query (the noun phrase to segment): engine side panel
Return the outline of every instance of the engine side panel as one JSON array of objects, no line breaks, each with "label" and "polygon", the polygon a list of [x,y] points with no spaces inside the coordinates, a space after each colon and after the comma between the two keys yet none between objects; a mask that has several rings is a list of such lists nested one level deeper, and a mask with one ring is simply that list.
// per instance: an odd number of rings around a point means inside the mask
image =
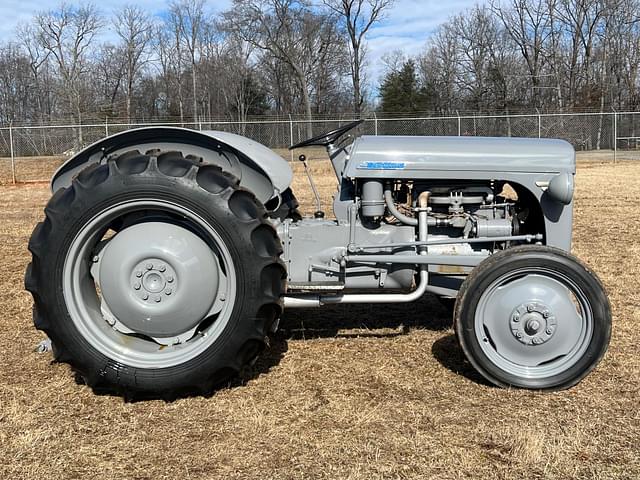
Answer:
[{"label": "engine side panel", "polygon": [[[415,228],[406,226],[380,225],[376,228],[367,228],[358,222],[352,230],[351,225],[339,224],[335,221],[319,219],[304,219],[297,222],[286,221],[278,226],[278,233],[283,243],[284,250],[283,259],[287,267],[289,282],[293,284],[320,283],[341,285],[345,288],[366,289],[388,288],[397,289],[409,289],[413,283],[415,272],[414,268],[408,265],[384,265],[374,266],[368,264],[343,266],[340,260],[346,252],[353,233],[356,244],[364,244],[381,245],[380,250],[370,250],[371,253],[386,252],[385,244],[396,242],[415,242]],[[413,248],[405,248],[406,254],[413,254]],[[403,250],[396,250],[399,255],[403,254]]]}]

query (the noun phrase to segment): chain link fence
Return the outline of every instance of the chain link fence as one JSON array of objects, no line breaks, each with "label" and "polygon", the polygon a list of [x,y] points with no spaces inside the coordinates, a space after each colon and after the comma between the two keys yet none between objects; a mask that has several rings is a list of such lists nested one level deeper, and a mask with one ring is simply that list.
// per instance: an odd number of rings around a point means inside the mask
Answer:
[{"label": "chain link fence", "polygon": [[[473,115],[407,117],[386,117],[376,114],[368,115],[356,134],[381,135],[509,136],[520,137],[559,138],[569,141],[577,151],[595,151],[599,161],[629,159],[640,159],[640,112],[606,112],[608,113]],[[274,149],[285,148],[308,137],[310,132],[316,134],[337,128],[354,119],[350,117],[301,119],[290,116],[286,118],[256,120],[241,122],[218,121],[183,123],[110,123],[99,124],[4,127],[0,128],[0,183],[47,181],[55,170],[66,158],[100,139],[129,129],[152,126],[177,126],[199,130],[217,130],[244,135]]]}]

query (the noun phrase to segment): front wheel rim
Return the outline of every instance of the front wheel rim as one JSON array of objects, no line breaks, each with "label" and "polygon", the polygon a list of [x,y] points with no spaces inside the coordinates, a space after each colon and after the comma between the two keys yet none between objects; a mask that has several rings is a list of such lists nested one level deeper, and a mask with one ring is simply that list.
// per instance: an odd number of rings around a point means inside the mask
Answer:
[{"label": "front wheel rim", "polygon": [[[84,224],[70,244],[65,258],[63,270],[63,293],[68,312],[74,325],[84,339],[95,349],[110,359],[135,368],[167,368],[182,364],[199,356],[221,338],[228,324],[234,308],[237,291],[237,282],[235,268],[231,252],[218,232],[196,212],[175,203],[150,199],[137,199],[119,203],[101,211]],[[94,280],[91,269],[96,249],[106,228],[116,220],[132,213],[142,211],[155,214],[168,215],[180,220],[182,225],[197,233],[210,247],[220,268],[220,281],[217,290],[210,293],[215,297],[212,301],[211,315],[203,317],[193,328],[189,328],[182,334],[173,335],[175,343],[167,345],[161,344],[151,336],[120,327],[127,324],[118,318],[115,324],[112,312],[105,310],[99,286]]]},{"label": "front wheel rim", "polygon": [[486,288],[479,300],[474,317],[474,328],[476,339],[484,355],[505,374],[531,381],[547,379],[563,373],[577,364],[587,351],[593,335],[593,311],[585,293],[572,279],[558,271],[538,267],[518,269],[501,276]]}]

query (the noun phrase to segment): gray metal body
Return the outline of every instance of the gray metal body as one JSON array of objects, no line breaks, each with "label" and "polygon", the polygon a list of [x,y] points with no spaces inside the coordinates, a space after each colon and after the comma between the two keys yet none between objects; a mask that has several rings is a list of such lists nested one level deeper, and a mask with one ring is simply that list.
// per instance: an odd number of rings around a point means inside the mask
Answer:
[{"label": "gray metal body", "polygon": [[[327,147],[339,184],[334,203],[335,221],[309,219],[299,222],[284,222],[277,229],[284,242],[292,293],[285,303],[289,306],[316,306],[325,303],[402,301],[398,295],[375,292],[369,295],[349,294],[349,290],[359,288],[391,289],[408,286],[407,266],[416,274],[423,265],[426,269],[424,290],[445,296],[453,296],[468,273],[497,248],[504,248],[513,243],[534,242],[571,250],[573,178],[575,173],[575,154],[571,145],[563,141],[513,138],[363,136],[344,148]],[[414,192],[414,213],[402,213],[395,204],[393,189],[410,183]],[[422,191],[430,191],[425,229],[431,229],[424,242],[416,241],[420,234],[416,197]],[[495,186],[507,184],[517,194],[518,200],[500,208],[495,200]],[[508,208],[528,209],[530,226],[516,225],[518,216]],[[337,286],[342,288],[340,295],[310,293],[315,289],[328,291]],[[392,224],[386,223],[386,214],[400,221]],[[476,217],[472,227],[464,216]]]},{"label": "gray metal body", "polygon": [[[298,220],[272,215],[272,222],[282,240],[289,284],[285,305],[303,307],[330,303],[411,301],[426,291],[454,297],[462,281],[475,266],[495,251],[515,244],[535,242],[569,250],[571,243],[575,154],[570,144],[560,140],[504,138],[363,136],[346,147],[327,146],[339,186],[333,205],[335,219],[309,218]],[[288,163],[273,151],[249,139],[222,132],[201,132],[171,128],[151,128],[126,132],[100,141],[77,155],[60,168],[52,180],[52,190],[66,186],[79,171],[112,155],[137,148],[141,153],[151,149],[176,150],[202,158],[204,162],[217,164],[234,175],[264,203],[279,196],[290,187],[292,172]],[[516,199],[507,198],[500,190],[506,185],[517,195]],[[416,288],[410,293],[387,293],[388,289],[409,291],[417,280]],[[356,290],[372,290],[368,293],[351,293]]]},{"label": "gray metal body", "polygon": [[[478,137],[417,137],[395,136],[364,136],[355,140],[350,150],[345,156],[346,165],[344,175],[351,179],[438,179],[458,181],[463,180],[505,180],[515,188],[527,189],[540,204],[545,220],[545,244],[570,251],[573,207],[571,200],[575,170],[575,152],[572,146],[564,140],[548,139]],[[565,204],[546,192],[553,179],[564,180],[564,184],[558,184],[556,188],[566,188],[559,194],[569,201]]]},{"label": "gray metal body", "polygon": [[396,178],[415,178],[416,172],[434,172],[438,175],[444,174],[452,178],[459,178],[460,173],[464,175],[492,172],[499,174],[506,172],[541,173],[558,173],[562,172],[575,173],[575,154],[572,146],[564,140],[545,139],[488,137],[432,137],[410,136],[363,136],[356,139],[352,144],[350,161],[344,174],[350,178],[369,177],[385,178],[390,170],[394,170]]},{"label": "gray metal body", "polygon": [[[347,254],[351,235],[353,234],[356,242],[376,245],[379,247],[368,250],[371,254],[380,254],[388,251],[388,244],[394,242],[415,242],[415,228],[408,226],[400,226],[382,225],[378,228],[372,229],[365,228],[361,223],[355,223],[353,230],[350,224],[338,224],[334,220],[312,219],[304,219],[297,222],[283,222],[278,229],[280,237],[284,239],[284,256],[290,276],[291,284],[300,289],[313,288],[314,284],[322,284],[326,287],[364,289],[391,288],[398,289],[412,287],[415,270],[411,265],[395,264],[372,271],[370,265],[360,265],[356,262],[342,267],[340,262]],[[412,247],[397,248],[397,255],[405,254],[414,256],[415,251]]]}]

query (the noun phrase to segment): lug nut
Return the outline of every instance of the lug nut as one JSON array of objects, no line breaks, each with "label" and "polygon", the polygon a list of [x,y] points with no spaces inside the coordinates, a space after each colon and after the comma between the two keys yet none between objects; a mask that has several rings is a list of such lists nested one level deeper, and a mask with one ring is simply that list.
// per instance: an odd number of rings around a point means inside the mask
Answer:
[{"label": "lug nut", "polygon": [[149,263],[146,264],[146,269],[149,270],[153,269],[153,264]]},{"label": "lug nut", "polygon": [[168,283],[172,283],[174,280],[173,276],[169,275],[166,278],[166,279]]},{"label": "lug nut", "polygon": [[94,263],[97,263],[99,260],[99,256],[95,255],[97,256],[94,256],[92,260],[93,260]]},{"label": "lug nut", "polygon": [[547,318],[551,315],[550,314],[548,311],[544,311],[543,313],[543,317],[546,318]]},{"label": "lug nut", "polygon": [[139,282],[135,282],[137,283],[133,283],[135,284],[133,285],[135,290],[139,290],[141,288],[141,284]]},{"label": "lug nut", "polygon": [[165,265],[160,265],[158,268],[158,269],[160,272],[164,272],[166,269]]},{"label": "lug nut", "polygon": [[139,278],[142,277],[142,271],[139,270],[135,272],[135,276]]},{"label": "lug nut", "polygon": [[158,295],[157,297],[156,295],[154,299],[156,303],[159,303],[161,301],[161,297]]},{"label": "lug nut", "polygon": [[527,307],[527,311],[530,312],[532,312],[534,310],[534,306],[532,305],[528,305]]},{"label": "lug nut", "polygon": [[521,332],[517,332],[516,335],[517,338],[522,338],[522,334]]},{"label": "lug nut", "polygon": [[165,294],[167,295],[171,295],[172,291],[169,287],[168,289],[165,290]]},{"label": "lug nut", "polygon": [[553,330],[549,328],[545,330],[546,334],[551,335],[553,331]]},{"label": "lug nut", "polygon": [[512,318],[513,321],[515,322],[519,322],[519,315],[515,314],[514,314]]},{"label": "lug nut", "polygon": [[149,296],[147,293],[144,293],[142,296],[143,300],[148,300]]}]

